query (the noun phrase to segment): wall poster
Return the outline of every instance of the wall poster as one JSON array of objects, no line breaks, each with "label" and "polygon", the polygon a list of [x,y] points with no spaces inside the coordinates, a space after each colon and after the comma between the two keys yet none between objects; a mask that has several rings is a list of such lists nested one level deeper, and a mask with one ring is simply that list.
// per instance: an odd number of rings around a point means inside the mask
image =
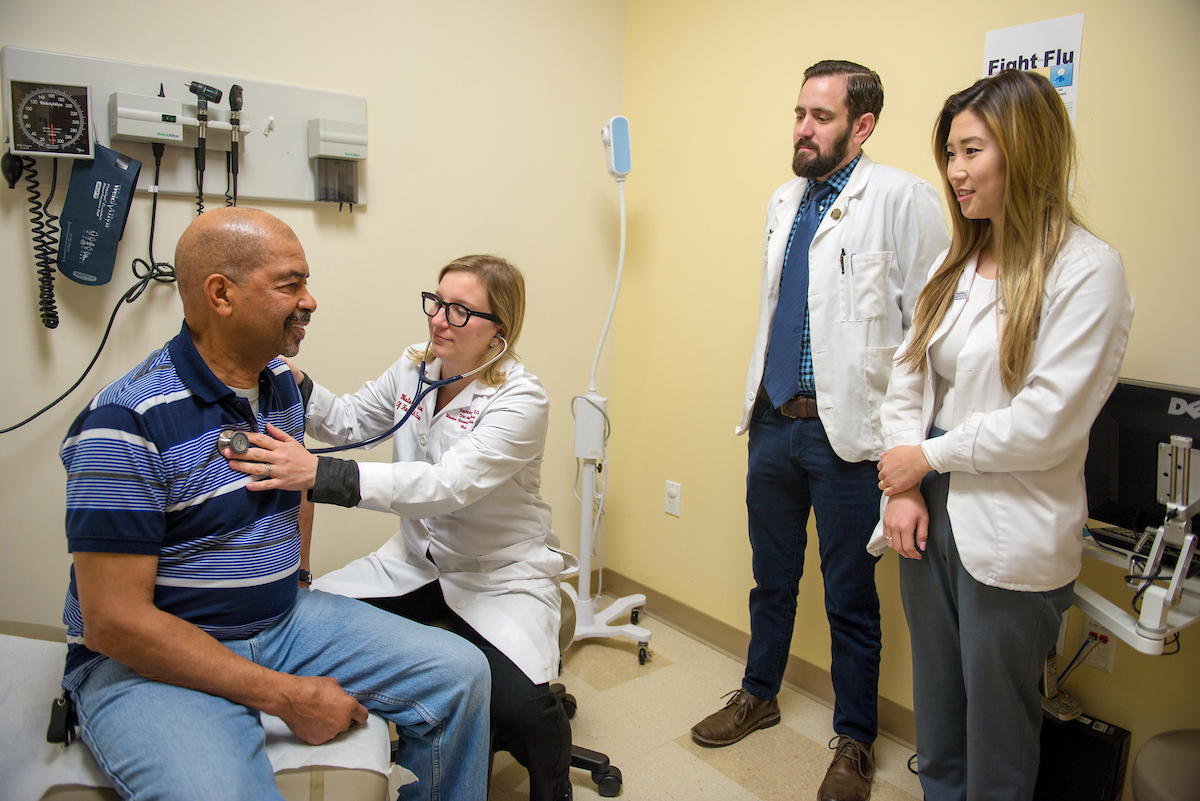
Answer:
[{"label": "wall poster", "polygon": [[1073,124],[1076,118],[1076,105],[1080,75],[1080,57],[1084,14],[1080,14],[989,31],[986,35],[983,71],[984,78],[1007,68],[1040,72],[1048,78],[1057,89],[1065,104]]}]

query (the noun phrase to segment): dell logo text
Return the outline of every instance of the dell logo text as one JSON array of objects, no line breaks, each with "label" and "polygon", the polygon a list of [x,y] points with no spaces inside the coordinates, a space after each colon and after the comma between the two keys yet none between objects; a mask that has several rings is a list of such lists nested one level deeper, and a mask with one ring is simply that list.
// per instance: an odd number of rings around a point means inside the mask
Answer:
[{"label": "dell logo text", "polygon": [[1175,397],[1171,397],[1168,414],[1180,416],[1186,413],[1194,419],[1200,419],[1200,399],[1189,404],[1186,399]]}]

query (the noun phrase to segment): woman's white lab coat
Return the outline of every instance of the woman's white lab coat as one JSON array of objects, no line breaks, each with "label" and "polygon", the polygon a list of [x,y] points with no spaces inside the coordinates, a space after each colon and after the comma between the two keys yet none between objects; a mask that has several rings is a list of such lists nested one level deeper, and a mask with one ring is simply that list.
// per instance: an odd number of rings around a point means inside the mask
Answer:
[{"label": "woman's white lab coat", "polygon": [[[551,528],[551,508],[540,496],[540,475],[550,404],[541,383],[513,358],[501,362],[508,378],[501,387],[490,387],[477,380],[462,390],[439,414],[433,414],[436,392],[426,397],[404,426],[394,434],[392,464],[359,462],[361,508],[393,512],[401,517],[400,530],[377,551],[315,581],[314,588],[356,598],[386,597],[406,594],[438,579],[448,606],[507,656],[537,685],[558,676],[559,576],[565,566],[578,564],[574,557],[558,552],[559,541]],[[365,383],[357,393],[340,397],[315,384],[308,404],[306,432],[326,442],[340,444],[381,434],[407,411],[417,388],[417,366],[403,355],[378,380]],[[429,380],[440,377],[441,361],[434,361],[426,367]]]},{"label": "woman's white lab coat", "polygon": [[[980,583],[1020,591],[1049,591],[1076,579],[1081,565],[1082,527],[1087,515],[1084,469],[1091,425],[1117,382],[1134,309],[1119,253],[1082,228],[1073,226],[1045,283],[1040,326],[1024,384],[1014,397],[1003,387],[999,367],[999,343],[997,325],[974,324],[956,363],[952,428],[941,438],[925,440],[934,416],[934,374],[926,352],[924,375],[897,364],[892,374],[881,414],[885,449],[903,445],[921,445],[932,468],[951,475],[947,508],[963,566]],[[973,259],[963,271],[951,306],[932,340],[939,341],[962,311],[976,273]],[[886,548],[881,522],[867,548],[878,555]],[[981,311],[979,318],[1003,319],[1002,298]],[[931,277],[946,254],[930,270]]]}]

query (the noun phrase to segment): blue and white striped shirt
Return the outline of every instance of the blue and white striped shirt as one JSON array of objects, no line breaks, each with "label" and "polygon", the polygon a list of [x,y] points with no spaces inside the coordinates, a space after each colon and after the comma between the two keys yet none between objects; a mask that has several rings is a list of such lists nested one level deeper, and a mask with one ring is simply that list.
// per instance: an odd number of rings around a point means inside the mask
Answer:
[{"label": "blue and white striped shirt", "polygon": [[[259,376],[259,414],[214,375],[197,351],[185,323],[181,333],[132,372],[103,389],[74,421],[60,450],[67,473],[66,531],[69,551],[143,554],[159,557],[154,598],[155,606],[192,623],[220,640],[253,636],[289,610],[296,598],[300,540],[298,529],[300,493],[283,491],[248,492],[248,477],[230,469],[215,445],[223,428],[262,432],[268,422],[303,442],[304,414],[298,389],[285,362],[275,358]],[[64,610],[69,646],[64,687],[76,689],[102,657],[83,646],[83,623],[73,570]]]}]

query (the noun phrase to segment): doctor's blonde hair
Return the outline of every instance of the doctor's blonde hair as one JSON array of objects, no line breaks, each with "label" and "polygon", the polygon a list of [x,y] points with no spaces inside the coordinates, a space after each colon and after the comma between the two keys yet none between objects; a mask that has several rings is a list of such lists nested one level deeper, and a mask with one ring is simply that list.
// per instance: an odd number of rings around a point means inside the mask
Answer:
[{"label": "doctor's blonde hair", "polygon": [[976,113],[999,143],[1005,164],[1002,232],[993,248],[1006,316],[1001,319],[1000,360],[1002,384],[1013,395],[1024,384],[1039,326],[1045,281],[1072,224],[1082,225],[1070,201],[1069,186],[1076,167],[1075,141],[1070,118],[1061,98],[1049,80],[1040,74],[1007,69],[947,98],[934,129],[933,149],[950,207],[953,237],[945,259],[919,296],[914,315],[913,337],[898,361],[910,370],[925,371],[926,354],[933,336],[951,304],[965,266],[994,235],[989,219],[967,219],[954,199],[955,193],[947,174],[949,129],[955,116],[968,111]]},{"label": "doctor's blonde hair", "polygon": [[[515,349],[521,333],[526,301],[524,277],[518,268],[503,258],[493,255],[481,254],[460,257],[443,267],[438,274],[438,282],[449,272],[466,272],[475,275],[485,290],[491,313],[500,318],[499,333],[508,343],[508,350],[504,357],[487,367],[478,374],[479,379],[488,386],[497,387],[505,383],[506,377],[501,366],[508,357],[520,361]],[[414,363],[432,362],[434,358],[431,353],[426,359],[424,349],[410,347],[406,354]],[[490,350],[481,357],[480,364],[492,358],[495,352]]]}]

